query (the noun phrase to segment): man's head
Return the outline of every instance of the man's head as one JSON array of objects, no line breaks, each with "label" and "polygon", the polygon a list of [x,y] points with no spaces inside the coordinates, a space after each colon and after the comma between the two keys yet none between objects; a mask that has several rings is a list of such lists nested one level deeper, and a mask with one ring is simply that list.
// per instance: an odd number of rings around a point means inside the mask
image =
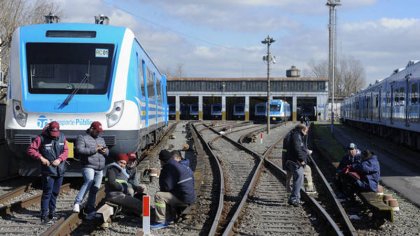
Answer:
[{"label": "man's head", "polygon": [[357,153],[357,147],[354,143],[350,143],[348,147],[349,154],[354,157]]},{"label": "man's head", "polygon": [[93,123],[92,121],[90,128],[89,127],[89,132],[93,137],[97,137],[101,132],[103,132],[102,124],[98,121],[94,121]]},{"label": "man's head", "polygon": [[60,135],[60,127],[58,122],[54,121],[53,121],[49,123],[48,128],[48,132],[50,136],[54,138],[58,138]]},{"label": "man's head", "polygon": [[122,168],[126,168],[127,163],[129,159],[129,156],[125,153],[120,153],[122,154],[118,154],[117,158],[117,162],[120,167]]},{"label": "man's head", "polygon": [[295,129],[299,130],[303,135],[307,135],[308,129],[309,128],[305,125],[303,124],[300,124],[296,125]]},{"label": "man's head", "polygon": [[168,151],[164,149],[165,150],[161,150],[159,154],[159,160],[163,163],[167,163],[171,158],[172,160],[172,156],[171,152]]},{"label": "man's head", "polygon": [[171,153],[172,156],[174,160],[176,160],[178,162],[182,160],[182,156],[180,151],[176,150],[173,150]]},{"label": "man's head", "polygon": [[369,150],[367,149],[362,152],[362,156],[363,160],[366,160],[372,157],[373,155],[373,153]]},{"label": "man's head", "polygon": [[137,158],[136,153],[130,153],[126,154],[128,155],[128,160],[127,167],[130,168],[134,167],[136,164],[136,162]]}]

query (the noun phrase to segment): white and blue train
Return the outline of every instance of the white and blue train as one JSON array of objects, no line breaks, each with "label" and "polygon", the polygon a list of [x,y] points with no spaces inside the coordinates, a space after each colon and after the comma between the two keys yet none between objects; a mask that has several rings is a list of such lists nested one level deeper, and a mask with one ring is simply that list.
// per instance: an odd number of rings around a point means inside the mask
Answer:
[{"label": "white and blue train", "polygon": [[[161,136],[168,121],[168,110],[166,88],[166,78],[160,71],[140,44],[132,31],[128,28],[97,24],[43,24],[20,27],[14,32],[11,51],[10,75],[5,126],[6,137],[9,147],[20,158],[19,173],[25,176],[32,175],[36,166],[25,154],[25,149],[49,121],[59,121],[62,132],[66,135],[70,149],[70,157],[73,157],[73,143],[78,135],[83,134],[93,121],[100,121],[104,129],[103,137],[112,154],[132,152],[139,151],[155,141]],[[70,168],[78,163],[77,158],[69,158]]]},{"label": "white and blue train", "polygon": [[214,104],[211,104],[211,119],[221,119],[222,117],[222,104],[218,103]]},{"label": "white and blue train", "polygon": [[341,117],[343,121],[360,128],[390,139],[398,143],[404,144],[420,150],[420,61],[410,61],[405,68],[397,69],[387,78],[374,84],[352,96],[346,98],[341,106]]},{"label": "white and blue train", "polygon": [[[270,110],[269,114],[271,122],[275,123],[289,120],[291,114],[290,105],[289,103],[280,99],[272,99],[274,100],[270,100]],[[267,121],[267,117],[266,104],[268,103],[259,103],[255,105],[254,118],[255,122],[263,122]]]},{"label": "white and blue train", "polygon": [[233,109],[233,118],[239,120],[243,120],[245,116],[245,105],[244,103],[240,103],[238,104],[234,104]]}]

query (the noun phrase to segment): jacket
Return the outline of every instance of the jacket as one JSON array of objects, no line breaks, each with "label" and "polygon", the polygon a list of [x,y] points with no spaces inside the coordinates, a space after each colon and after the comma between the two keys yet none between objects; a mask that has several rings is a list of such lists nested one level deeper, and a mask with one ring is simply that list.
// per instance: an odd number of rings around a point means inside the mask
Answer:
[{"label": "jacket", "polygon": [[121,168],[116,162],[114,162],[106,166],[105,183],[105,190],[107,197],[112,197],[118,195],[124,194],[128,194],[128,183],[129,175],[126,170],[126,169]]},{"label": "jacket", "polygon": [[46,129],[44,129],[41,135],[37,136],[32,142],[27,150],[28,155],[35,159],[40,160],[41,157],[48,159],[50,163],[57,159],[58,159],[62,162],[57,166],[51,166],[41,165],[41,171],[42,175],[55,176],[63,176],[65,172],[65,162],[68,156],[68,148],[65,136],[61,131],[59,138],[54,138],[49,135]]},{"label": "jacket", "polygon": [[92,168],[95,170],[103,170],[105,166],[106,160],[105,158],[109,155],[109,149],[107,149],[105,154],[102,154],[96,151],[98,145],[105,147],[107,147],[103,138],[99,136],[95,138],[88,134],[82,135],[78,135],[76,143],[76,152],[80,157],[83,168]]},{"label": "jacket", "polygon": [[378,184],[380,179],[380,166],[376,155],[372,155],[370,158],[363,160],[359,163],[353,164],[352,167],[355,170],[362,176],[361,179],[363,182],[368,183],[370,189],[368,190],[375,192],[377,191]]},{"label": "jacket", "polygon": [[195,202],[196,196],[195,197],[194,182],[193,173],[190,168],[186,167],[186,166],[179,163],[175,160],[171,159],[167,163],[163,165],[159,179],[160,191],[169,192],[173,194],[180,200],[187,204],[191,204],[191,203]]},{"label": "jacket", "polygon": [[288,153],[287,158],[288,156],[288,160],[298,163],[302,162],[303,160],[306,164],[308,161],[308,154],[307,149],[303,141],[303,136],[302,132],[298,129],[294,129],[287,149]]},{"label": "jacket", "polygon": [[341,160],[337,168],[337,172],[340,173],[344,170],[343,169],[350,165],[351,165],[362,162],[361,161],[361,157],[359,149],[357,153],[353,158],[350,154],[346,154]]}]

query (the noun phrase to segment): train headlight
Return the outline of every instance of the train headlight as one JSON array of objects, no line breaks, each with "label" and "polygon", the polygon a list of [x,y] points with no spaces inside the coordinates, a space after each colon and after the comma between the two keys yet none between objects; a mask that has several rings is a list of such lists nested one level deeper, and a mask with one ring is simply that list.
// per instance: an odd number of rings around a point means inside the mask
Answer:
[{"label": "train headlight", "polygon": [[116,101],[118,102],[114,102],[114,104],[113,108],[110,113],[109,113],[106,115],[107,119],[108,127],[112,127],[117,124],[120,120],[122,116],[124,108],[124,101]]},{"label": "train headlight", "polygon": [[20,126],[24,127],[26,126],[27,118],[28,114],[23,111],[21,104],[21,102],[17,100],[13,100],[13,111],[14,117],[17,122]]}]

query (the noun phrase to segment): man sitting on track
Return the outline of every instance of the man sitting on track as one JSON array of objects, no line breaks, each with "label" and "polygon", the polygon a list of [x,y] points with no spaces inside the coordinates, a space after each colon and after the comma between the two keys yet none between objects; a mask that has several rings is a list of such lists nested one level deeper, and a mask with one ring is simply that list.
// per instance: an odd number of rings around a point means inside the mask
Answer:
[{"label": "man sitting on track", "polygon": [[368,191],[377,192],[380,178],[380,165],[377,156],[369,150],[364,150],[362,153],[362,162],[358,163],[352,165],[352,169],[356,171],[360,175],[360,179],[356,180],[355,185],[356,183],[356,191]]},{"label": "man sitting on track", "polygon": [[[156,216],[155,223],[151,225],[151,228],[156,229],[167,227],[170,222],[174,217],[172,214],[173,210],[178,207],[185,207],[195,202],[196,196],[195,196],[193,172],[189,168],[175,160],[172,154],[166,150],[162,150],[159,154],[159,159],[161,162],[162,170],[159,179],[160,191],[155,194],[155,210]],[[166,209],[167,205],[171,209]],[[168,212],[172,215],[167,215]]]},{"label": "man sitting on track", "polygon": [[361,158],[360,151],[354,143],[350,143],[348,148],[348,152],[341,160],[336,170],[335,184],[337,188],[340,192],[345,192],[344,186],[348,183],[346,183],[347,178],[345,173],[348,167],[356,163],[360,163],[361,162]]}]

